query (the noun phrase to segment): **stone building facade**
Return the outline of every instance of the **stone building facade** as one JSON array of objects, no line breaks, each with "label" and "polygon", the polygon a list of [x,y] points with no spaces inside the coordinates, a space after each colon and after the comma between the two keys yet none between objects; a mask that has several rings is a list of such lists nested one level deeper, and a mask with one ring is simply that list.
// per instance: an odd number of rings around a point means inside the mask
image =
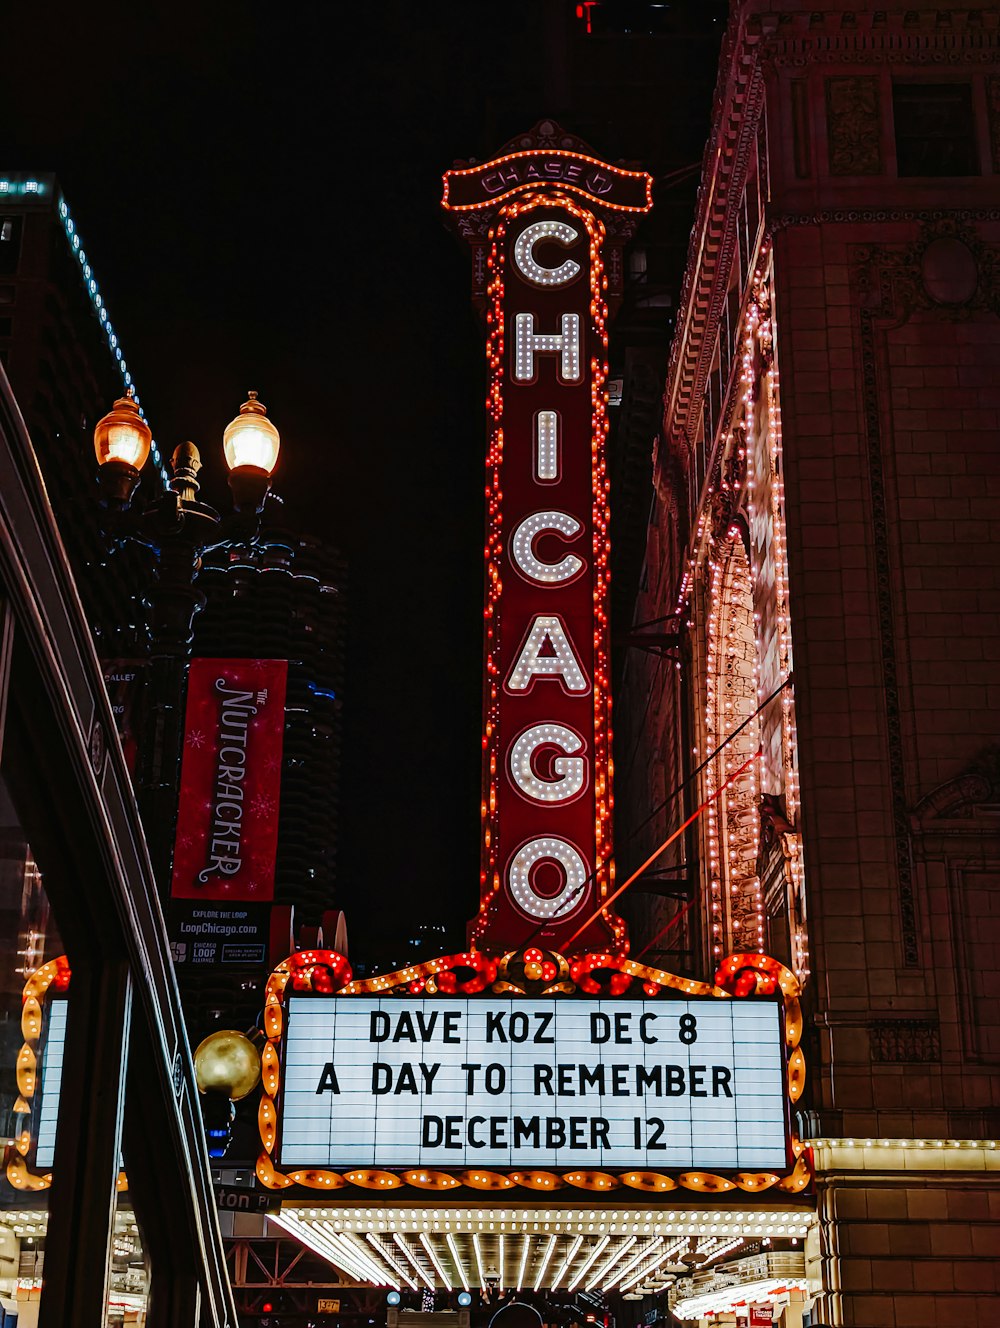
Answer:
[{"label": "stone building facade", "polygon": [[619,847],[638,864],[701,806],[691,828],[658,862],[634,908],[633,931],[654,962],[702,973],[731,950],[767,950],[805,981],[810,1079],[797,1127],[811,1145],[818,1221],[806,1258],[818,1291],[810,1322],[840,1325],[994,1324],[1000,1309],[1000,541],[997,439],[1000,422],[1000,10],[980,3],[827,4],[819,12],[793,0],[736,1],[723,49],[714,116],[653,462],[653,497],[644,574],[629,641],[648,633],[658,648],[630,651],[616,705]]}]

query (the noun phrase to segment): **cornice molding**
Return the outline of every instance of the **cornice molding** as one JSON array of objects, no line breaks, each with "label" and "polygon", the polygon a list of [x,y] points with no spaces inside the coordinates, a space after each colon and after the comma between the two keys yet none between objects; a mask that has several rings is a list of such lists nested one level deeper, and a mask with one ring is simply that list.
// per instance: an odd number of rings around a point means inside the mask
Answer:
[{"label": "cornice molding", "polygon": [[668,361],[664,425],[666,435],[683,440],[690,449],[698,426],[691,427],[692,404],[700,401],[710,364],[734,252],[737,217],[732,201],[742,196],[751,146],[755,139],[764,99],[764,86],[757,59],[757,42],[741,31],[741,18],[737,12],[730,21],[724,41],[713,110],[712,130],[706,146],[686,269],[679,301],[680,314]]},{"label": "cornice molding", "polygon": [[[883,64],[1000,66],[1000,7],[920,10],[908,7],[862,10],[801,11],[789,14],[757,13],[753,1],[734,10],[723,41],[713,107],[711,134],[706,146],[685,273],[679,299],[679,315],[669,356],[664,403],[664,433],[690,449],[697,433],[701,404],[733,258],[737,202],[745,185],[747,163],[764,103],[766,76],[777,68],[824,64],[834,68]],[[852,209],[783,216],[772,221],[770,231],[793,225],[827,222],[929,220],[950,215],[962,221],[991,221],[1000,217],[996,210],[958,210]]]}]

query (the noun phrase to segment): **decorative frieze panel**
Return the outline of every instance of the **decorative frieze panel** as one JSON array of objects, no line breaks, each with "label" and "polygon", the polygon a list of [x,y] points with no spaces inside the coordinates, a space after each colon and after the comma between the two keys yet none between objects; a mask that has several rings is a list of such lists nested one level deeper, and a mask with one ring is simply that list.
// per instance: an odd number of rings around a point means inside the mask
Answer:
[{"label": "decorative frieze panel", "polygon": [[869,1032],[872,1060],[877,1063],[928,1063],[939,1062],[941,1058],[940,1031],[937,1021],[931,1020],[897,1019],[873,1020],[869,1025]]},{"label": "decorative frieze panel", "polygon": [[830,78],[825,80],[830,174],[838,176],[879,175],[883,170],[880,142],[880,107],[878,79],[868,76]]}]

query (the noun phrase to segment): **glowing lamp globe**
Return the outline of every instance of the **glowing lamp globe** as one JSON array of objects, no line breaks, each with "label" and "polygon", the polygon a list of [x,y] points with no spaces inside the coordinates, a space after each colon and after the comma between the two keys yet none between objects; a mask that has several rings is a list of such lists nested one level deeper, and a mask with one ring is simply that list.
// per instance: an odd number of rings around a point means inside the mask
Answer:
[{"label": "glowing lamp globe", "polygon": [[97,423],[94,433],[94,444],[98,463],[102,466],[109,462],[117,462],[128,466],[137,471],[141,470],[149,454],[151,445],[151,430],[140,414],[130,389],[127,395],[115,401],[113,409]]},{"label": "glowing lamp globe", "polygon": [[280,437],[277,429],[267,417],[265,406],[258,401],[256,392],[249,392],[247,401],[241,406],[239,415],[226,427],[223,438],[226,461],[231,471],[246,467],[261,471],[268,475],[272,473],[277,461],[280,443]]},{"label": "glowing lamp globe", "polygon": [[211,1034],[200,1043],[193,1056],[197,1083],[200,1093],[223,1093],[233,1101],[239,1101],[251,1092],[260,1079],[260,1056],[253,1044],[245,1035],[233,1030],[220,1030]]}]

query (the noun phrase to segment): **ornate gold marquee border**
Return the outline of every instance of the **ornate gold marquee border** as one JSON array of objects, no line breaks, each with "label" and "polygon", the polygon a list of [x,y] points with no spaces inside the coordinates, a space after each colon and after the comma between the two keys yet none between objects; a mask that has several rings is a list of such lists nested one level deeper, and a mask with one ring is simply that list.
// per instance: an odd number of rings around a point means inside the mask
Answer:
[{"label": "ornate gold marquee border", "polygon": [[[14,1105],[13,1116],[22,1118],[11,1143],[7,1146],[5,1159],[6,1178],[13,1188],[23,1192],[33,1192],[50,1188],[52,1181],[52,1172],[39,1173],[33,1170],[32,1155],[36,1142],[25,1119],[30,1115],[39,1080],[38,1060],[45,1001],[54,993],[65,995],[69,989],[71,972],[67,956],[58,956],[44,964],[27,977],[22,994],[21,1030],[24,1041],[16,1061],[16,1078],[19,1095]],[[117,1190],[127,1190],[127,1177],[122,1170],[117,1178]]]},{"label": "ornate gold marquee border", "polygon": [[621,997],[638,981],[646,998],[653,998],[670,992],[727,999],[779,994],[783,1006],[789,1104],[795,1105],[804,1090],[807,1066],[801,1049],[802,1021],[799,979],[778,961],[756,953],[736,953],[723,961],[712,984],[697,982],[611,954],[589,954],[569,959],[559,954],[532,947],[494,959],[475,951],[441,957],[367,980],[354,980],[347,959],[333,951],[300,951],[278,965],[266,984],[264,1023],[267,1040],[262,1055],[262,1094],[258,1116],[262,1148],[256,1170],[259,1181],[269,1189],[283,1190],[295,1185],[323,1193],[350,1186],[383,1193],[407,1187],[439,1194],[462,1186],[481,1191],[505,1191],[517,1186],[545,1194],[566,1186],[603,1194],[621,1186],[649,1194],[681,1189],[712,1195],[738,1190],[754,1195],[772,1189],[797,1195],[810,1183],[811,1171],[805,1147],[793,1132],[790,1145],[795,1162],[788,1173],[738,1171],[728,1176],[693,1170],[675,1176],[655,1171],[519,1171],[414,1169],[402,1171],[364,1169],[342,1172],[305,1168],[281,1173],[274,1164],[278,1117],[276,1099],[280,1090],[280,1045],[284,1027],[284,1000],[288,991],[340,997],[372,995],[424,996],[489,993],[507,996],[570,996],[577,993]]}]

